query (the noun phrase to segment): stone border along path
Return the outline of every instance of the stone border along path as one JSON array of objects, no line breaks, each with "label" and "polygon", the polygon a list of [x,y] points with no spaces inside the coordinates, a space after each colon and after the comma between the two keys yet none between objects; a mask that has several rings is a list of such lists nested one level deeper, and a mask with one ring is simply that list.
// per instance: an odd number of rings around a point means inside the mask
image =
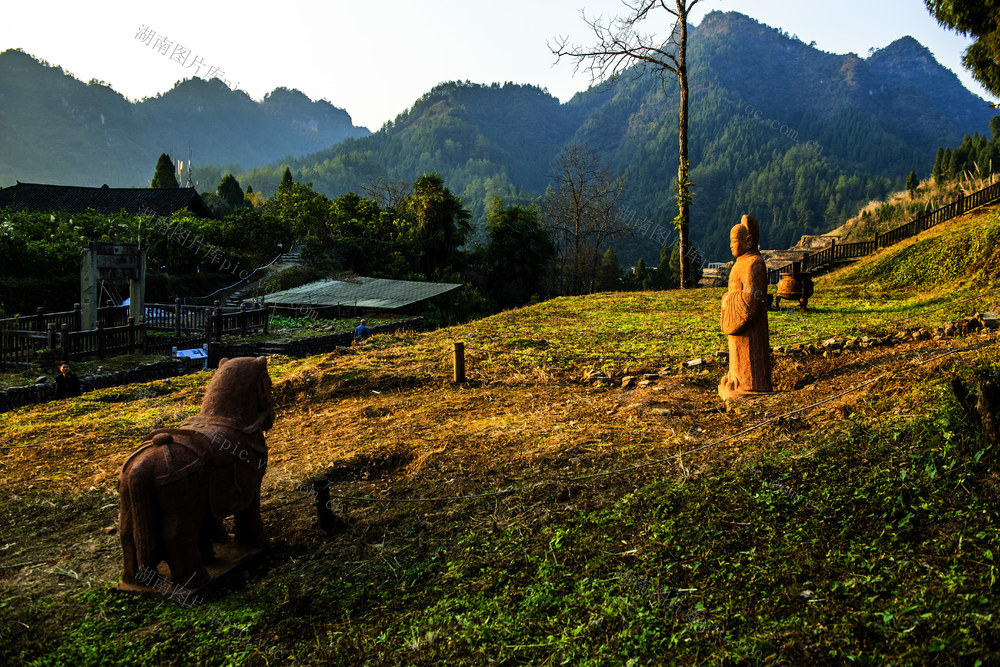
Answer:
[{"label": "stone border along path", "polygon": [[[876,347],[888,347],[909,342],[959,337],[981,331],[1000,329],[1000,317],[991,313],[978,313],[973,316],[953,321],[934,329],[920,328],[908,330],[900,330],[893,334],[873,337],[866,336],[856,337],[837,335],[818,343],[807,343],[785,346],[773,346],[772,356],[797,357],[815,355],[829,357]],[[655,383],[662,377],[674,375],[678,370],[667,366],[658,373],[622,376],[619,381],[605,372],[594,370],[586,371],[580,379],[585,383],[599,385],[612,385],[620,383],[622,388],[627,389],[635,387],[642,388]],[[720,350],[716,355],[690,359],[680,364],[681,369],[705,368],[712,365],[717,359],[722,360],[728,356],[728,351]]]}]

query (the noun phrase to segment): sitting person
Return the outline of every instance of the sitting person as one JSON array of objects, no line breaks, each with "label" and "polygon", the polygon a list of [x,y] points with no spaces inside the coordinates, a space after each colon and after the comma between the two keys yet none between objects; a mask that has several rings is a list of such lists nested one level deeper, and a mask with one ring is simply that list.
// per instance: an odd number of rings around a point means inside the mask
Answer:
[{"label": "sitting person", "polygon": [[371,329],[368,328],[364,319],[362,319],[358,327],[354,331],[354,342],[359,342],[370,336],[372,334]]},{"label": "sitting person", "polygon": [[75,396],[79,396],[81,392],[80,382],[76,374],[72,372],[69,363],[64,361],[59,366],[59,373],[55,378],[56,387],[55,392],[56,398],[65,398]]}]

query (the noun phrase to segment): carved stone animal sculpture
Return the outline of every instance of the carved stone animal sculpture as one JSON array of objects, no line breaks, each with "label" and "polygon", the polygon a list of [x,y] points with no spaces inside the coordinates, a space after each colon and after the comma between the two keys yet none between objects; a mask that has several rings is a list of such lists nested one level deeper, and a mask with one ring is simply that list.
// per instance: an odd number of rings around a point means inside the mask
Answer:
[{"label": "carved stone animal sculpture", "polygon": [[211,580],[203,565],[214,558],[212,541],[223,541],[227,536],[221,521],[234,515],[236,543],[248,547],[264,546],[267,542],[260,515],[260,488],[267,462],[265,431],[271,428],[275,417],[266,357],[223,359],[206,389],[200,413],[187,419],[179,428],[155,430],[127,460],[119,476],[120,513],[119,530],[123,556],[123,583],[135,584],[137,572],[144,568],[155,570],[163,560],[168,564],[173,582],[195,590]]}]

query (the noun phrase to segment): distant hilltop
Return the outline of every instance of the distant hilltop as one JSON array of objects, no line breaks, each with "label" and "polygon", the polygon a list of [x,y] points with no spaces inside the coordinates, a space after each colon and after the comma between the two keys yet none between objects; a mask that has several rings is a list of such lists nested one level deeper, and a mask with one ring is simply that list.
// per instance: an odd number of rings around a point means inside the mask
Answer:
[{"label": "distant hilltop", "polygon": [[[0,187],[18,180],[93,186],[148,186],[158,156],[165,152],[177,159],[193,158],[196,165],[214,164],[248,168],[283,157],[314,153],[346,139],[370,135],[368,128],[354,126],[349,113],[325,101],[314,101],[295,89],[277,88],[257,103],[242,91],[231,90],[220,80],[187,79],[178,83],[169,91],[133,104],[102,82],[82,83],[56,66],[51,66],[17,49],[0,52],[0,85],[4,107],[0,119]],[[202,184],[202,189],[213,189],[217,183]]]}]

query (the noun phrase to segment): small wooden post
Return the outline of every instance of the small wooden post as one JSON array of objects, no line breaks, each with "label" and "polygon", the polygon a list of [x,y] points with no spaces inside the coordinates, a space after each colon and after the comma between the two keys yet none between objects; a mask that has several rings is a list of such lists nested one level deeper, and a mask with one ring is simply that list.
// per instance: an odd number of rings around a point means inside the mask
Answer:
[{"label": "small wooden post", "polygon": [[319,475],[312,478],[313,494],[315,500],[318,520],[319,524],[323,529],[328,531],[334,528],[337,522],[335,517],[329,507],[330,496],[329,481],[325,476]]},{"label": "small wooden post", "polygon": [[63,359],[69,361],[72,352],[70,343],[69,326],[68,322],[61,325],[60,336],[60,345],[62,352]]},{"label": "small wooden post", "polygon": [[47,347],[50,351],[55,350],[56,346],[56,329],[55,324],[50,322],[47,326]]},{"label": "small wooden post", "polygon": [[181,302],[179,298],[175,298],[174,305],[174,335],[179,338],[181,334]]},{"label": "small wooden post", "polygon": [[205,315],[204,334],[206,344],[212,341],[213,333],[213,319],[211,313],[211,311],[207,311]]},{"label": "small wooden post", "polygon": [[462,383],[466,381],[465,370],[464,342],[454,342],[454,383]]},{"label": "small wooden post", "polygon": [[35,325],[34,330],[40,332],[45,330],[43,308],[40,306],[36,308]]},{"label": "small wooden post", "polygon": [[82,329],[82,307],[80,303],[74,303],[73,308],[73,329],[78,331]]},{"label": "small wooden post", "polygon": [[104,359],[105,353],[105,333],[102,324],[98,321],[96,330],[97,346],[97,354],[99,359]]}]

